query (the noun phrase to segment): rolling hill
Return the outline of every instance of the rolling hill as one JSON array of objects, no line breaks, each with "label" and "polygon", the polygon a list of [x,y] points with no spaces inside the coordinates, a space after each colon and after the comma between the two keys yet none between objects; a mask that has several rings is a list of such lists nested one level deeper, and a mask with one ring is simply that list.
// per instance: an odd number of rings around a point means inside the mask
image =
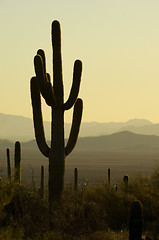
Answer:
[{"label": "rolling hill", "polygon": [[[123,132],[112,133],[114,134],[100,136],[96,137],[82,137],[78,139],[77,144],[75,148],[78,151],[82,150],[93,151],[103,151],[108,150],[112,151],[121,150],[145,151],[149,150],[154,151],[159,151],[159,136],[151,135],[147,135],[137,134],[127,131],[121,131]],[[35,140],[30,140],[32,141],[22,142],[22,148],[25,149],[31,149],[39,151]],[[12,142],[8,140],[2,140],[1,138],[0,143],[0,148],[14,147],[14,142]],[[48,145],[50,145],[50,141],[48,141]]]}]

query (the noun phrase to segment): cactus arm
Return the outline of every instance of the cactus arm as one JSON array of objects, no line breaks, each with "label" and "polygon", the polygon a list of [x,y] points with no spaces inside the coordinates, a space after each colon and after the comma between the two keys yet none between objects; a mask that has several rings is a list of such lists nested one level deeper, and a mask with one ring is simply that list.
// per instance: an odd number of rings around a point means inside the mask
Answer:
[{"label": "cactus arm", "polygon": [[61,33],[60,26],[59,22],[55,20],[52,24],[52,37],[53,55],[53,85],[55,96],[56,102],[58,106],[63,105],[63,86],[62,69],[62,65],[61,48]]},{"label": "cactus arm", "polygon": [[74,64],[74,66],[73,81],[72,86],[69,97],[67,101],[63,106],[63,109],[66,110],[70,109],[74,104],[77,98],[79,91],[81,78],[82,70],[82,62],[80,60],[76,60]]},{"label": "cactus arm", "polygon": [[54,107],[56,108],[57,104],[56,103],[54,92],[54,90],[50,81],[50,75],[47,73],[47,77],[49,80],[46,84],[46,88],[47,96],[46,102],[49,106]]},{"label": "cactus arm", "polygon": [[45,63],[43,63],[43,59],[41,55],[39,55],[39,54],[35,56],[34,59],[34,66],[37,79],[38,79],[40,90],[41,93],[45,100],[47,97],[45,88],[47,80],[46,78],[45,71],[45,66],[44,68]]},{"label": "cactus arm", "polygon": [[[56,104],[54,93],[54,91],[50,81],[50,75],[46,73],[45,58],[44,51],[42,50],[37,51],[40,53],[34,57],[34,63],[36,75],[37,78],[39,83],[40,91],[46,102],[49,106],[55,106]],[[43,51],[43,55],[42,53]]]},{"label": "cactus arm", "polygon": [[[45,74],[46,72],[46,61],[45,54],[44,50],[40,49],[37,51],[37,55],[40,55],[42,59],[43,63],[43,68]],[[45,79],[46,81],[48,80],[46,79]]]},{"label": "cactus arm", "polygon": [[35,133],[37,144],[40,150],[45,157],[49,157],[49,153],[50,149],[47,144],[45,138],[44,130],[43,126],[43,122],[41,108],[41,102],[39,88],[38,83],[36,77],[33,77],[31,80],[31,95],[33,111],[33,115],[34,125]]},{"label": "cactus arm", "polygon": [[77,100],[74,107],[73,118],[72,125],[69,138],[68,141],[68,142],[65,148],[65,156],[68,156],[72,151],[75,146],[75,145],[77,141],[78,136],[81,122],[82,117],[83,103],[81,99],[77,99]]}]

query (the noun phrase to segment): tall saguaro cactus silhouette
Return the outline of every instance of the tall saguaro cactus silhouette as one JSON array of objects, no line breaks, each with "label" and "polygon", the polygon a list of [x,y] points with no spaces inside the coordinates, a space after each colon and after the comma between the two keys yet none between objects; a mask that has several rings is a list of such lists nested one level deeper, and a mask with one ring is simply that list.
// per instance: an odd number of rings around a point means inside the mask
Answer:
[{"label": "tall saguaro cactus silhouette", "polygon": [[[65,165],[65,157],[68,156],[73,149],[76,143],[78,136],[81,120],[83,107],[83,103],[81,99],[77,98],[79,90],[81,78],[82,68],[82,63],[80,60],[76,60],[74,64],[73,81],[72,86],[68,100],[64,104],[63,87],[62,65],[61,48],[61,35],[60,26],[59,22],[55,20],[52,24],[52,35],[53,57],[53,86],[50,80],[50,75],[46,71],[45,54],[43,50],[38,50],[36,55],[34,59],[34,64],[35,68],[36,76],[31,79],[31,93],[33,112],[33,116],[35,133],[37,144],[40,150],[45,157],[49,158],[49,202],[51,207],[54,201],[60,201],[63,188],[64,173]],[[52,111],[51,136],[51,147],[47,146],[43,125],[43,121],[41,109],[41,94],[46,102],[48,106],[50,106]],[[72,125],[68,141],[66,147],[64,144],[64,111],[69,109],[73,107],[74,106]]]}]

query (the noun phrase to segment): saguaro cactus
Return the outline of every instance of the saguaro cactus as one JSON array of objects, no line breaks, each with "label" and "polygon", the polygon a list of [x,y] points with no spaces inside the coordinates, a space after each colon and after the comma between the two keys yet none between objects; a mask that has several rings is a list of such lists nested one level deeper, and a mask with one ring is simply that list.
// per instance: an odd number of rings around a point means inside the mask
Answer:
[{"label": "saguaro cactus", "polygon": [[[83,104],[81,99],[77,98],[79,90],[81,77],[82,68],[82,64],[80,60],[76,60],[74,64],[73,81],[72,87],[70,93],[68,100],[64,104],[63,87],[62,67],[61,48],[61,36],[60,25],[58,21],[54,21],[52,24],[52,34],[53,56],[53,87],[50,80],[50,75],[46,73],[45,54],[43,50],[38,50],[36,55],[34,59],[34,64],[35,68],[36,76],[31,79],[31,93],[33,112],[34,125],[35,133],[37,144],[40,150],[45,157],[49,158],[49,201],[51,206],[54,200],[59,201],[61,197],[63,186],[65,163],[65,157],[68,156],[73,149],[76,143],[78,136],[81,120],[82,114]],[[50,106],[52,111],[51,136],[51,146],[49,147],[46,142],[45,138],[41,108],[41,94],[46,102],[48,106]],[[64,111],[70,109],[74,104],[73,118],[72,125],[69,138],[66,146],[64,146]]]},{"label": "saguaro cactus", "polygon": [[124,188],[125,191],[128,191],[128,181],[129,179],[127,175],[126,174],[123,178]]},{"label": "saguaro cactus", "polygon": [[21,149],[20,142],[18,141],[16,141],[15,146],[15,153],[14,157],[15,165],[15,182],[20,183],[21,181],[21,173],[20,169],[21,155]]},{"label": "saguaro cactus", "polygon": [[10,157],[10,151],[8,147],[6,151],[7,153],[7,168],[8,178],[8,182],[11,182],[11,170]]},{"label": "saguaro cactus", "polygon": [[128,183],[128,176],[126,174],[123,178],[123,181],[126,186]]},{"label": "saguaro cactus", "polygon": [[74,190],[77,191],[78,187],[78,169],[76,167],[74,170]]},{"label": "saguaro cactus", "polygon": [[137,200],[133,202],[131,206],[130,212],[129,229],[129,240],[142,240],[142,223],[143,225],[142,220],[142,205],[140,201]]},{"label": "saguaro cactus", "polygon": [[110,189],[110,168],[108,168],[108,186]]},{"label": "saguaro cactus", "polygon": [[40,191],[40,195],[43,200],[44,198],[44,167],[42,164],[41,169],[41,178]]}]

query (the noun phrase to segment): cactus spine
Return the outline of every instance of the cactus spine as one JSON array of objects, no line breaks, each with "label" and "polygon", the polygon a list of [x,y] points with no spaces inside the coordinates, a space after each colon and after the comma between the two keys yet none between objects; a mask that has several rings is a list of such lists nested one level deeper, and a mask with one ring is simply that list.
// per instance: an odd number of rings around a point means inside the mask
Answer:
[{"label": "cactus spine", "polygon": [[14,157],[15,165],[15,181],[16,183],[20,183],[21,181],[21,173],[20,169],[21,157],[21,148],[20,143],[18,140],[15,144],[15,153]]},{"label": "cactus spine", "polygon": [[74,170],[74,190],[77,191],[78,187],[78,169],[76,167]]},{"label": "cactus spine", "polygon": [[[37,54],[34,59],[34,64],[35,68],[36,76],[31,79],[31,93],[33,112],[33,116],[35,133],[37,144],[40,150],[45,157],[49,158],[49,197],[50,209],[55,199],[58,203],[61,199],[61,196],[63,188],[64,173],[65,165],[65,157],[69,155],[73,149],[76,143],[78,136],[81,120],[82,114],[83,104],[81,99],[77,98],[79,90],[82,70],[82,64],[80,60],[76,60],[74,64],[73,81],[72,87],[70,93],[68,100],[64,104],[63,87],[62,67],[61,48],[61,36],[60,25],[58,21],[53,21],[52,26],[52,34],[53,56],[53,87],[50,80],[50,75],[46,73],[45,54],[43,50],[38,50]],[[44,133],[41,106],[41,94],[46,102],[51,108],[52,112],[51,135],[51,146],[49,147],[46,142]],[[66,147],[64,145],[64,111],[68,110],[74,106],[72,125],[69,138]]]},{"label": "cactus spine", "polygon": [[140,201],[137,200],[133,202],[131,206],[130,212],[129,229],[129,240],[141,240],[142,238],[142,205]]},{"label": "cactus spine", "polygon": [[42,164],[41,169],[41,180],[40,191],[40,195],[43,200],[44,198],[44,167]]},{"label": "cactus spine", "polygon": [[8,178],[8,182],[11,182],[11,170],[10,157],[10,151],[8,147],[7,150],[7,168]]}]

